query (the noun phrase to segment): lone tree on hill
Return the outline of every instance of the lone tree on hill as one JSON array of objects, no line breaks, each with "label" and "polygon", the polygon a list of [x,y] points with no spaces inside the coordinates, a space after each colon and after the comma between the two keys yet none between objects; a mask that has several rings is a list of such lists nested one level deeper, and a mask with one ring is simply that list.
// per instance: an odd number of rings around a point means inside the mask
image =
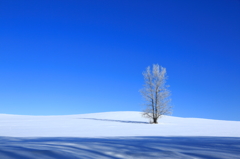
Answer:
[{"label": "lone tree on hill", "polygon": [[170,96],[170,91],[166,88],[170,86],[165,85],[167,77],[166,74],[166,68],[163,67],[158,65],[159,64],[154,64],[152,70],[151,69],[149,65],[146,70],[146,71],[143,72],[143,74],[145,82],[144,88],[140,90],[140,91],[146,102],[145,104],[146,108],[143,112],[143,116],[152,119],[151,123],[157,124],[158,122],[157,121],[160,116],[167,114],[171,114],[172,112],[171,106],[169,106],[169,102],[172,100],[168,97]]}]

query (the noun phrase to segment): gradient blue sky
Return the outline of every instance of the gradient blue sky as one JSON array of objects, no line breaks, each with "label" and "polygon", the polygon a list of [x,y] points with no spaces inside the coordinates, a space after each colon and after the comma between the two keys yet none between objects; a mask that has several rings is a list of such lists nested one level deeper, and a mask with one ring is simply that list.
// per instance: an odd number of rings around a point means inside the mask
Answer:
[{"label": "gradient blue sky", "polygon": [[37,1],[27,0],[0,0],[0,114],[49,115],[76,114],[115,111],[141,111],[143,100],[139,92],[144,83],[142,73],[148,65],[157,64],[167,68],[169,78],[168,82],[172,95],[173,115],[181,117],[194,117],[229,120],[240,120],[240,0],[234,0],[116,0],[41,0]]}]

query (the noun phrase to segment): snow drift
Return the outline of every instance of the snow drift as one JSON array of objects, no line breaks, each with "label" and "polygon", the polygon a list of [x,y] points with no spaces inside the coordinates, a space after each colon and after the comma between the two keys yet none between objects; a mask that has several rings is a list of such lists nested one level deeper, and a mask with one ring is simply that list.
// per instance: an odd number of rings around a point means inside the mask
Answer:
[{"label": "snow drift", "polygon": [[109,112],[107,113],[101,113],[74,115],[56,116],[35,116],[13,115],[0,114],[0,158],[3,159],[51,159],[100,158],[113,158],[117,159],[122,158],[182,158],[186,159],[191,158],[218,158],[235,159],[240,158],[240,122],[192,118],[182,118],[178,117],[164,116],[159,120],[159,124],[149,124],[148,119],[142,118],[140,112]]},{"label": "snow drift", "polygon": [[240,121],[230,121],[216,120],[193,118],[184,118],[168,116],[164,116],[159,119],[159,124],[149,124],[148,119],[142,117],[140,112],[108,112],[106,113],[99,113],[75,115],[55,116],[36,116],[14,115],[0,115],[0,136],[23,137],[99,137],[134,136],[208,136],[231,137],[240,137]]}]

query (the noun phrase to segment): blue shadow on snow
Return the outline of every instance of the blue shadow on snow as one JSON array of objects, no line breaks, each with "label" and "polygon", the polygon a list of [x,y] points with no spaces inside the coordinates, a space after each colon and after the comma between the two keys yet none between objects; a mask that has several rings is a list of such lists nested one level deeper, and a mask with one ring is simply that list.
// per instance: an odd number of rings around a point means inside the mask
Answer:
[{"label": "blue shadow on snow", "polygon": [[145,159],[153,158],[190,159],[195,158],[218,159],[240,159],[240,137],[159,137],[155,137],[120,137],[98,138],[84,138],[62,137],[36,138],[24,138],[4,137],[0,137],[0,158],[5,159],[9,158],[14,159],[42,159],[46,158],[63,159],[81,159],[98,158],[109,159],[132,158],[147,158]]}]

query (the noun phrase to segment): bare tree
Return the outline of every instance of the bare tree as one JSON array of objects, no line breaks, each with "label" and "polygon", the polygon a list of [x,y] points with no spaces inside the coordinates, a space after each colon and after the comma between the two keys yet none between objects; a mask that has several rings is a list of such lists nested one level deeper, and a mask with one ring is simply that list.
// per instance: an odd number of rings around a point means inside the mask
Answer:
[{"label": "bare tree", "polygon": [[143,72],[144,79],[145,81],[144,88],[140,90],[140,91],[146,102],[145,104],[146,108],[143,112],[143,116],[151,119],[153,123],[157,124],[158,122],[157,121],[160,116],[167,114],[171,114],[172,110],[170,104],[169,106],[169,102],[172,100],[168,97],[170,96],[170,91],[166,88],[170,86],[165,85],[166,83],[167,76],[166,75],[166,68],[163,67],[158,65],[159,64],[154,64],[152,70],[151,69],[149,65],[146,70],[146,71]]}]

